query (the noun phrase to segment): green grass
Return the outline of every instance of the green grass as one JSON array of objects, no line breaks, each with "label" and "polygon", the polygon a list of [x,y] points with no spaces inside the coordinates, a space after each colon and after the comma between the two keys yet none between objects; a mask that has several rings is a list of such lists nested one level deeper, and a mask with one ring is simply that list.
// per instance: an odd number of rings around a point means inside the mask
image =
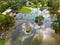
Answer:
[{"label": "green grass", "polygon": [[22,8],[18,10],[18,12],[25,13],[30,13],[31,11],[31,9],[27,7],[22,7]]},{"label": "green grass", "polygon": [[5,39],[0,39],[0,45],[4,45],[5,43]]}]

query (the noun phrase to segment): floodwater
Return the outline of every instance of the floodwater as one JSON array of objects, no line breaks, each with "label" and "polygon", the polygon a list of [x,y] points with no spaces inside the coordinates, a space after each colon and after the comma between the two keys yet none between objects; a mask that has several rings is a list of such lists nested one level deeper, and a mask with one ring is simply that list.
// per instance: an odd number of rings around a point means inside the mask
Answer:
[{"label": "floodwater", "polygon": [[[20,14],[16,14],[18,15],[15,17],[19,19],[16,21],[16,25],[14,30],[11,35],[12,35],[10,41],[8,42],[7,40],[6,45],[59,45],[60,45],[59,41],[60,43],[60,36],[54,33],[56,32],[52,29],[51,30],[51,26],[50,28],[52,21],[51,23],[51,18],[48,10],[44,9],[43,11],[38,10],[40,9],[34,8],[32,9],[31,7],[32,11],[31,13],[26,15],[27,16],[22,17],[24,18],[24,20],[20,20],[20,17],[24,14],[18,13]],[[23,31],[22,30],[22,26],[20,26],[24,23],[30,23],[33,27],[32,31],[31,32],[27,34]],[[34,21],[36,16],[40,16],[38,15],[43,15],[44,18],[43,25],[41,26],[36,25]],[[9,44],[9,43],[10,43],[11,44]]]}]

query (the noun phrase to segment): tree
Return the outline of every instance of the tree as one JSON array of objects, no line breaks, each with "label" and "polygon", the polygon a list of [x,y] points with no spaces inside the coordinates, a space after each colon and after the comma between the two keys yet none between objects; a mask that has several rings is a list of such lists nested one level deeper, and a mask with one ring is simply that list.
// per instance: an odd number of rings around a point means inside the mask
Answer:
[{"label": "tree", "polygon": [[11,4],[11,8],[15,10],[22,8],[25,4],[26,2],[26,0],[13,0],[13,3]]},{"label": "tree", "polygon": [[48,5],[50,7],[54,10],[58,10],[58,9],[60,5],[60,0],[49,0]]},{"label": "tree", "polygon": [[[53,13],[53,17],[56,13],[56,20],[54,20],[52,24],[52,28],[54,29],[56,33],[60,35],[60,12],[58,12],[60,5],[60,0],[50,0],[48,3],[49,8],[50,7],[49,11],[50,11],[52,15]],[[51,3],[51,4],[50,5],[50,3]]]},{"label": "tree", "polygon": [[[1,0],[0,3],[0,12],[2,12],[6,9],[10,7],[11,8],[14,10],[16,10],[24,6],[26,2],[26,0]],[[3,6],[2,7],[2,5],[3,5]]]},{"label": "tree", "polygon": [[7,31],[13,26],[15,22],[14,17],[7,15],[0,14],[0,34]]},{"label": "tree", "polygon": [[44,18],[43,16],[37,16],[35,17],[35,21],[38,25],[42,25],[43,24],[42,20],[43,22]]},{"label": "tree", "polygon": [[1,13],[6,10],[9,6],[10,5],[6,2],[7,3],[3,2],[0,2],[0,11]]},{"label": "tree", "polygon": [[47,2],[50,0],[40,0],[41,3],[44,7],[44,5],[49,3]]}]

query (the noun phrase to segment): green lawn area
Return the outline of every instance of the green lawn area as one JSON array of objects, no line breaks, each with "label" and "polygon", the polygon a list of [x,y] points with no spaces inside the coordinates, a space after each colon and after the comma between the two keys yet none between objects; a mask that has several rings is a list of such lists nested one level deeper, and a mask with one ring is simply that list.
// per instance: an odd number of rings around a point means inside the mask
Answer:
[{"label": "green lawn area", "polygon": [[5,41],[5,39],[0,39],[0,45],[4,45]]}]

